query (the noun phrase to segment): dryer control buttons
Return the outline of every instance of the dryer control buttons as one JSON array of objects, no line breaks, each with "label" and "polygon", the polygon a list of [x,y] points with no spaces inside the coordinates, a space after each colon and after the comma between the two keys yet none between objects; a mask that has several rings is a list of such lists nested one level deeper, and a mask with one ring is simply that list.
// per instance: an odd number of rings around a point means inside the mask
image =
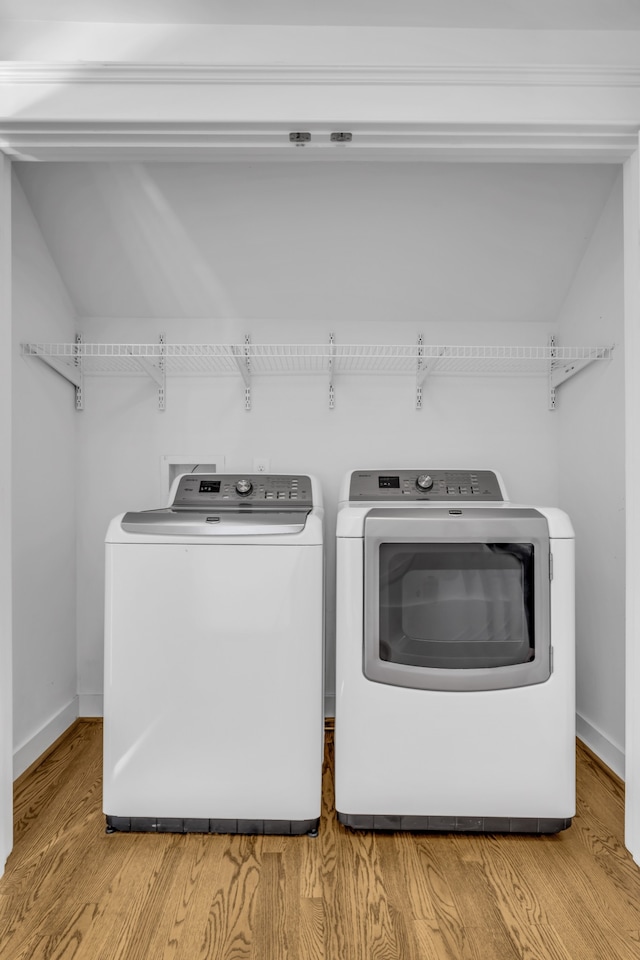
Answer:
[{"label": "dryer control buttons", "polygon": [[246,479],[241,479],[237,481],[235,488],[237,493],[242,496],[246,496],[250,494],[253,488],[252,480]]},{"label": "dryer control buttons", "polygon": [[433,480],[431,476],[427,474],[420,474],[416,480],[416,485],[419,490],[423,490],[425,491],[431,489],[433,486]]},{"label": "dryer control buttons", "polygon": [[479,502],[499,502],[505,499],[497,476],[491,471],[440,470],[421,467],[411,469],[401,469],[392,474],[388,469],[379,471],[372,470],[356,471],[351,472],[349,487],[349,502],[402,502],[468,500]]}]

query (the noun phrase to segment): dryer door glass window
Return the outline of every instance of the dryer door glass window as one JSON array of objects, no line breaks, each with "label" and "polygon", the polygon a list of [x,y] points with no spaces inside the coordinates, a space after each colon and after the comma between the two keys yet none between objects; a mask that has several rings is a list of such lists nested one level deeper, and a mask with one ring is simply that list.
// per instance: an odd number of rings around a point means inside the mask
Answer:
[{"label": "dryer door glass window", "polygon": [[448,512],[436,507],[420,511],[396,511],[371,510],[366,520],[364,546],[364,634],[363,669],[366,677],[377,682],[428,690],[463,691],[504,689],[544,682],[551,676],[550,545],[546,520],[532,509],[466,511],[452,519]]},{"label": "dryer door glass window", "polygon": [[380,544],[379,625],[380,629],[379,652],[381,660],[410,666],[443,669],[492,668],[531,662],[535,658],[534,549],[532,544],[454,543],[399,544]]}]

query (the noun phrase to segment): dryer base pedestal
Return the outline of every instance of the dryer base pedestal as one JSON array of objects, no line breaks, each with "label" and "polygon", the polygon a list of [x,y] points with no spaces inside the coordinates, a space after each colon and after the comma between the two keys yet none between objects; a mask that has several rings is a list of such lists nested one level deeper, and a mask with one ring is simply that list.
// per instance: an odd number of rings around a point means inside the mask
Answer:
[{"label": "dryer base pedestal", "polygon": [[187,818],[128,817],[106,815],[106,833],[124,832],[145,833],[149,832],[164,833],[180,833],[242,834],[259,835],[317,835],[319,824],[319,818],[304,820],[264,820]]},{"label": "dryer base pedestal", "polygon": [[422,816],[347,814],[337,812],[337,816],[340,823],[352,829],[382,831],[402,831],[450,833],[491,833],[532,834],[555,834],[571,826],[572,818],[542,818],[466,817]]}]

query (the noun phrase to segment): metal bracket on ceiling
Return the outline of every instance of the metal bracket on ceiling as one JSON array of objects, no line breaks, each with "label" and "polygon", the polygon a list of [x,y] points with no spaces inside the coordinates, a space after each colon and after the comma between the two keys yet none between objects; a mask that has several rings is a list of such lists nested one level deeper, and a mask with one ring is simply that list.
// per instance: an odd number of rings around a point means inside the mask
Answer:
[{"label": "metal bracket on ceiling", "polygon": [[289,141],[298,147],[303,147],[311,141],[311,133],[307,131],[295,131],[289,133]]},{"label": "metal bracket on ceiling", "polygon": [[244,382],[245,388],[245,410],[250,411],[252,406],[251,389],[251,339],[249,335],[245,335],[244,340],[244,346],[233,346],[233,353],[236,364]]},{"label": "metal bracket on ceiling", "polygon": [[335,409],[335,394],[333,381],[334,371],[334,359],[336,352],[334,339],[334,335],[330,333],[329,340],[329,356],[328,360],[329,382],[329,409]]}]

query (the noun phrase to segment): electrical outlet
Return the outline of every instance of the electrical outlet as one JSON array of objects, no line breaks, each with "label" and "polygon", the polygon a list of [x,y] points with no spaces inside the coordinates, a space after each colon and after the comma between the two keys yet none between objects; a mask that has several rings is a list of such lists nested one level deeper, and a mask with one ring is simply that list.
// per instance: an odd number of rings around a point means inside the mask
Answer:
[{"label": "electrical outlet", "polygon": [[269,459],[265,458],[254,458],[253,463],[253,473],[269,473]]}]

